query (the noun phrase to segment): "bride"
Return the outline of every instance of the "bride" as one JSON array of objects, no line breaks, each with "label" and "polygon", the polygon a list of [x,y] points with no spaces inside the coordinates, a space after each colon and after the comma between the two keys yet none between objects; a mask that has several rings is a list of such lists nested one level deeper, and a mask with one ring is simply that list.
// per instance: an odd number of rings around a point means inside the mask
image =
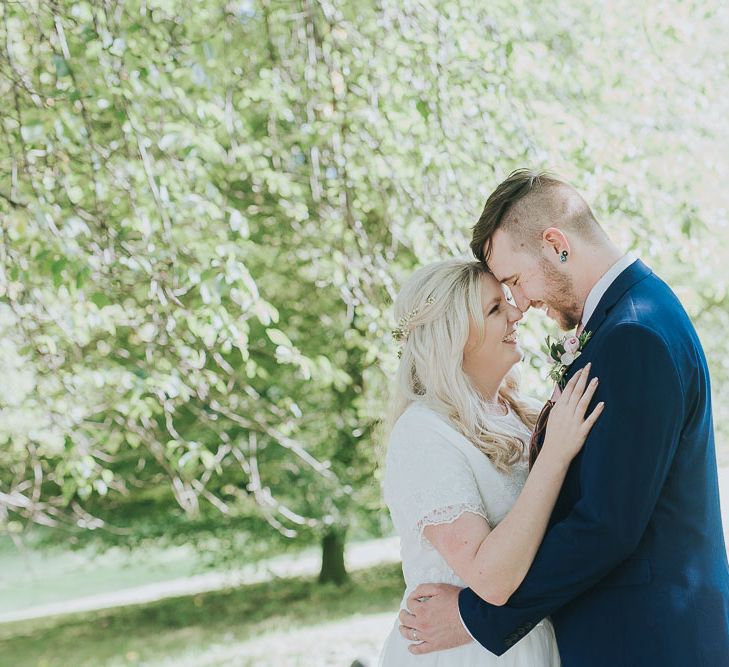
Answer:
[{"label": "bride", "polygon": [[[402,605],[404,610],[409,593],[421,583],[447,583],[470,588],[491,604],[504,605],[526,575],[539,546],[568,467],[604,407],[601,403],[586,417],[586,411],[597,385],[597,378],[588,383],[589,365],[571,379],[551,411],[541,452],[529,472],[529,443],[539,407],[519,393],[516,367],[522,357],[517,338],[517,324],[523,313],[510,302],[501,286],[479,262],[453,259],[420,268],[405,284],[394,306],[399,327],[393,333],[402,345],[391,416],[387,424],[389,435],[384,481],[384,496],[401,541],[402,568],[406,584]],[[419,640],[412,630],[395,624],[380,655],[380,667],[476,666],[553,667],[561,664],[551,622],[547,618],[499,658],[474,641],[452,649],[416,656],[407,649]]]}]

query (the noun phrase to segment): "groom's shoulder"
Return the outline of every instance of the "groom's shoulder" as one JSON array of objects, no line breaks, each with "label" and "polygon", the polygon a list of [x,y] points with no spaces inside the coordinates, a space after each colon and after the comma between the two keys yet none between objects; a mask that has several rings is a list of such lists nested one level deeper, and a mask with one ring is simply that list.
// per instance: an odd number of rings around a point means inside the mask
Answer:
[{"label": "groom's shoulder", "polygon": [[667,338],[666,334],[655,320],[647,321],[633,313],[629,316],[617,319],[600,331],[600,342],[597,347],[603,348],[605,353],[611,354],[616,350],[620,350],[624,353],[632,352],[637,348],[645,347],[660,348],[670,353],[670,342]]},{"label": "groom's shoulder", "polygon": [[696,349],[701,347],[697,334],[685,309],[676,295],[666,282],[653,273],[630,290],[615,305],[609,316],[609,325],[604,328],[604,341],[609,347],[627,345],[649,345],[655,348],[661,348],[674,359],[686,354],[694,358]]},{"label": "groom's shoulder", "polygon": [[689,317],[675,292],[671,288],[663,279],[652,272],[646,278],[632,287],[615,306],[612,319],[614,326],[635,326],[669,338],[683,330],[688,332],[693,330]]}]

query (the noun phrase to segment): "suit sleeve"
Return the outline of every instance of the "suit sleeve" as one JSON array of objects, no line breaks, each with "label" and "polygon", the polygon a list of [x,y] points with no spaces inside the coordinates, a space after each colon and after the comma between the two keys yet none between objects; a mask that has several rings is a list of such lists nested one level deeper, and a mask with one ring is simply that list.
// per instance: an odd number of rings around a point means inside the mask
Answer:
[{"label": "suit sleeve", "polygon": [[588,437],[582,452],[575,460],[569,474],[578,474],[581,495],[567,516],[548,530],[525,579],[506,605],[498,607],[481,600],[471,589],[464,589],[459,595],[459,610],[465,625],[474,638],[491,652],[500,656],[526,634],[538,622],[591,587],[634,552],[640,541],[659,497],[677,447],[684,418],[685,404],[681,383],[669,348],[658,334],[639,324],[622,324],[608,332],[592,356],[592,374],[600,378],[599,388],[590,410],[599,401],[605,401],[605,409]]}]

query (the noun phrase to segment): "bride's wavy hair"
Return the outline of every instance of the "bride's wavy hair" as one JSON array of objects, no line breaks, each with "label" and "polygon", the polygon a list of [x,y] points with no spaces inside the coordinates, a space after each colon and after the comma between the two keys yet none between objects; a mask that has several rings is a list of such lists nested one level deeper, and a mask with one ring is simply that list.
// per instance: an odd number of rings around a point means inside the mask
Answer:
[{"label": "bride's wavy hair", "polygon": [[[494,419],[494,406],[482,397],[462,368],[464,347],[467,341],[471,320],[482,337],[485,326],[481,300],[480,284],[485,275],[490,275],[485,265],[479,262],[455,258],[431,264],[417,270],[404,284],[394,304],[395,319],[400,323],[401,355],[395,381],[390,413],[384,425],[387,434],[410,404],[418,400],[446,418],[471,442],[491,460],[497,469],[507,473],[524,453],[529,444],[521,441],[504,420]],[[516,365],[508,372],[497,392],[528,428],[534,428],[539,408],[537,402],[519,395],[519,374]]]}]

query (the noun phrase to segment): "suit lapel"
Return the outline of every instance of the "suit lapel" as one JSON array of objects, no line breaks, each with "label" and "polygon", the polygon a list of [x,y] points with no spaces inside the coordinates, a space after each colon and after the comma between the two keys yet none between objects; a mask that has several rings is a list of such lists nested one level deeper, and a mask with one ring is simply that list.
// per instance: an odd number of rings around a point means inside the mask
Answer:
[{"label": "suit lapel", "polygon": [[[618,276],[603,295],[585,327],[585,331],[591,332],[592,338],[606,320],[610,311],[633,286],[654,272],[640,260],[636,260]],[[569,367],[564,377],[564,383],[568,382],[572,375],[584,365],[589,355],[584,358],[580,358]],[[585,348],[589,349],[589,341]]]},{"label": "suit lapel", "polygon": [[[618,302],[633,286],[654,272],[640,260],[636,260],[618,276],[605,292],[587,323],[584,330],[594,334],[606,320],[610,311]],[[567,382],[578,369],[582,368],[588,355],[586,357],[579,359],[569,367],[563,381]],[[544,440],[544,431],[538,437],[535,444],[540,451]],[[551,400],[556,400],[554,392]],[[587,347],[589,348],[589,341]]]}]

